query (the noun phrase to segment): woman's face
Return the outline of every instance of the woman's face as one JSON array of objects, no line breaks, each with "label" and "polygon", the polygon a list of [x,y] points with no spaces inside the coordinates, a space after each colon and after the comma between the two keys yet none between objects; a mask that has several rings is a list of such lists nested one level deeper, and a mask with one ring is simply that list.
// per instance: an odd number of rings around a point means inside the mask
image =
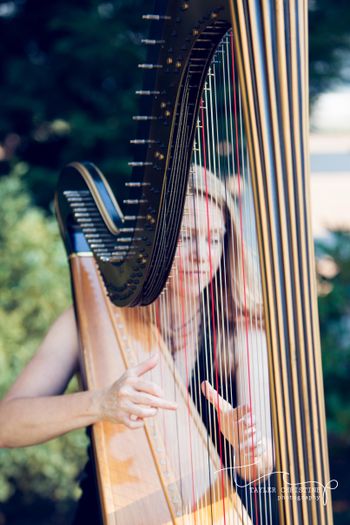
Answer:
[{"label": "woman's face", "polygon": [[207,202],[203,196],[189,196],[186,200],[179,245],[176,254],[174,274],[174,279],[170,281],[171,288],[175,288],[176,294],[185,297],[199,296],[215,275],[219,267],[223,251],[225,227],[224,213],[214,201]]}]

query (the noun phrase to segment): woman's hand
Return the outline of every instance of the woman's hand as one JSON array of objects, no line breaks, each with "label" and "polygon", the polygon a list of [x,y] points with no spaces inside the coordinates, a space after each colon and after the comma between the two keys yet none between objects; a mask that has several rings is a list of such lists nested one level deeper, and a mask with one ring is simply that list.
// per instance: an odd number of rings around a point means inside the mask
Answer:
[{"label": "woman's hand", "polygon": [[220,429],[224,436],[236,450],[244,451],[248,453],[248,449],[252,449],[252,446],[256,447],[258,443],[256,429],[253,415],[251,414],[248,406],[243,406],[234,408],[212,387],[208,381],[202,382],[202,392],[207,399],[215,408],[218,414]]},{"label": "woman's hand", "polygon": [[178,404],[163,398],[163,394],[159,386],[152,382],[143,379],[142,376],[156,366],[158,362],[158,356],[155,354],[135,367],[129,368],[111,387],[101,392],[100,405],[100,420],[108,420],[115,423],[122,423],[131,429],[141,428],[144,424],[144,418],[155,416],[160,408],[170,410],[176,410]]},{"label": "woman's hand", "polygon": [[255,479],[262,475],[270,473],[273,467],[271,447],[267,447],[267,440],[262,438],[261,434],[256,428],[255,419],[248,406],[242,406],[234,408],[225,400],[221,397],[208,381],[204,381],[201,386],[203,394],[215,408],[217,412],[221,431],[224,436],[234,448],[236,460],[235,468],[243,479]]}]

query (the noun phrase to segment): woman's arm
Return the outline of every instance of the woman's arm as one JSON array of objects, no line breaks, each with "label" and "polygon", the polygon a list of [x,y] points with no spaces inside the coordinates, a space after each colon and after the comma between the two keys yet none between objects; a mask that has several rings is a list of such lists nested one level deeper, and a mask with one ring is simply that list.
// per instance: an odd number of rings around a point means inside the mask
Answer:
[{"label": "woman's arm", "polygon": [[130,428],[137,428],[143,425],[143,418],[155,415],[158,408],[175,409],[175,404],[162,398],[162,393],[156,384],[142,379],[143,374],[157,365],[157,356],[153,356],[139,365],[128,370],[111,387],[101,390],[62,395],[70,379],[78,367],[78,339],[73,308],[72,307],[60,316],[52,326],[37,352],[27,365],[0,404],[0,447],[18,447],[38,444],[73,430],[104,420],[125,424]]}]

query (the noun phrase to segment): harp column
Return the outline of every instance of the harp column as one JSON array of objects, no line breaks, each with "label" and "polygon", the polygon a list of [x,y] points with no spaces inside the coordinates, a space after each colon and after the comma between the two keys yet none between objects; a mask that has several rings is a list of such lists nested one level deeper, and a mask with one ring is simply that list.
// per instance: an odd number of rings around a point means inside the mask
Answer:
[{"label": "harp column", "polygon": [[255,205],[265,308],[265,317],[269,351],[270,390],[273,420],[276,463],[276,470],[285,473],[278,475],[279,511],[281,524],[332,524],[332,516],[319,332],[313,242],[310,222],[308,161],[308,74],[307,1],[257,0],[230,0],[235,50],[241,87]]}]

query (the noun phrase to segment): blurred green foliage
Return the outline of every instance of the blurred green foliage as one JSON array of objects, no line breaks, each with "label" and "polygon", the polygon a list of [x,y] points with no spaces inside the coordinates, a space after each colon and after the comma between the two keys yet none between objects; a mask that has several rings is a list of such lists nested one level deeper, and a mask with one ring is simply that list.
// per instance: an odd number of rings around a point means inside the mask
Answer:
[{"label": "blurred green foliage", "polygon": [[[132,96],[135,89],[141,87],[141,71],[136,65],[143,61],[144,47],[139,45],[142,37],[147,34],[148,23],[142,20],[141,14],[153,11],[154,2],[150,0],[55,0],[48,2],[37,0],[15,0],[0,3],[0,128],[0,141],[3,147],[0,173],[6,173],[19,161],[28,162],[29,168],[25,180],[36,203],[49,209],[59,171],[69,161],[91,160],[107,175],[125,175],[128,171],[127,161],[131,158],[129,151],[129,139],[133,137],[132,115],[137,114],[137,97]],[[311,0],[309,16],[310,34],[310,83],[311,101],[342,76],[345,52],[349,52],[350,7],[348,0]]]},{"label": "blurred green foliage", "polygon": [[[0,179],[0,250],[2,254],[0,275],[0,399],[34,353],[50,324],[71,302],[66,258],[55,219],[47,216],[44,211],[32,205],[23,182],[23,178],[26,167],[22,165],[17,165],[17,172]],[[69,434],[44,445],[14,450],[0,449],[0,501],[4,502],[16,492],[24,494],[27,501],[34,501],[38,496],[58,502],[77,497],[79,492],[75,478],[81,469],[86,458],[86,445],[87,441],[84,431]],[[76,380],[70,386],[71,390],[77,388]]]},{"label": "blurred green foliage", "polygon": [[6,4],[12,7],[7,16],[0,16],[0,78],[0,140],[4,148],[3,160],[0,172],[5,173],[19,161],[27,162],[29,167],[25,181],[36,203],[47,208],[52,200],[58,174],[65,164],[74,160],[89,160],[96,163],[104,173],[123,174],[129,170],[127,162],[130,158],[129,139],[133,137],[133,123],[131,116],[137,112],[137,97],[131,96],[141,79],[141,71],[137,66],[142,59],[145,45],[140,47],[141,33],[147,26],[141,15],[151,1],[131,0],[99,1],[95,0],[55,0],[48,2],[37,0],[18,0]]},{"label": "blurred green foliage", "polygon": [[350,445],[350,416],[349,393],[350,361],[350,231],[334,231],[326,242],[317,241],[317,251],[319,259],[319,280],[320,286],[319,307],[320,325],[323,355],[324,378],[327,391],[327,404],[328,426],[329,432],[337,434],[338,438]]},{"label": "blurred green foliage", "polygon": [[335,523],[339,525],[347,525],[350,521],[350,503],[349,498],[350,476],[349,466],[350,446],[350,406],[349,402],[350,386],[349,380],[350,374],[350,231],[335,231],[330,233],[327,240],[316,242],[316,250],[318,265],[319,311],[323,364],[323,371],[325,394],[331,478],[337,479],[339,486],[332,494]]},{"label": "blurred green foliage", "polygon": [[310,97],[312,104],[320,94],[335,86],[350,82],[349,68],[348,65],[350,46],[350,5],[348,0],[309,0],[309,61],[310,83]]}]

